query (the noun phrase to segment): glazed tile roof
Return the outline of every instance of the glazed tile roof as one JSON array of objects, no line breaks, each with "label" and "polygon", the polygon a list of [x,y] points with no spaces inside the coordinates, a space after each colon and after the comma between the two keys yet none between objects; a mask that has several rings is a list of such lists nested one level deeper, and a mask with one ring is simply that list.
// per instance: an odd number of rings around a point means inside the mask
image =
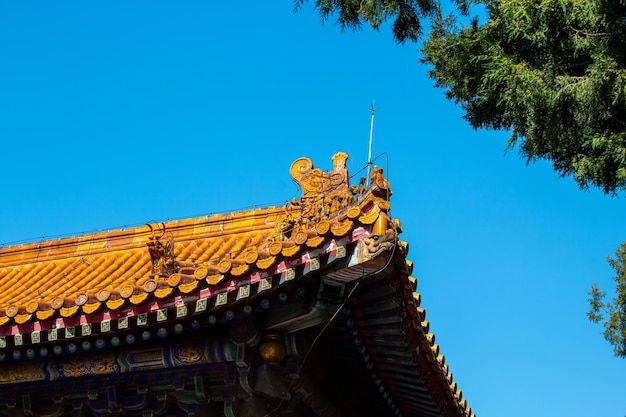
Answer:
[{"label": "glazed tile roof", "polygon": [[[472,416],[471,412],[456,385],[425,318],[414,279],[410,278],[411,264],[405,260],[407,246],[396,239],[401,225],[388,217],[390,190],[381,170],[375,169],[368,185],[350,186],[345,165],[346,154],[334,156],[335,168],[327,174],[315,169],[307,157],[295,161],[289,172],[302,189],[302,198],[284,205],[201,217],[0,248],[0,359],[4,360],[9,340],[19,357],[28,333],[32,345],[44,340],[38,332],[48,331],[47,342],[58,341],[57,329],[65,327],[65,339],[73,338],[78,325],[83,336],[91,336],[93,331],[109,332],[109,320],[118,319],[118,329],[122,329],[122,321],[132,316],[139,326],[142,314],[167,314],[167,308],[177,309],[196,302],[196,313],[207,310],[208,299],[214,308],[225,305],[228,298],[236,300],[262,290],[268,278],[279,277],[278,282],[293,279],[296,267],[304,274],[341,257],[352,257],[349,264],[360,267],[327,269],[323,276],[334,281],[347,283],[378,272],[391,264],[395,272],[378,281],[368,281],[355,292],[345,313],[348,332],[335,328],[337,339],[347,338],[344,365],[362,371],[369,369],[379,392],[390,392],[400,408],[410,415],[443,415]],[[0,385],[14,381],[12,367],[0,373]],[[381,264],[376,258],[392,247],[392,255]],[[92,328],[91,323],[99,323],[99,329]]]},{"label": "glazed tile roof", "polygon": [[[161,299],[171,296],[175,290],[185,293],[195,290],[202,280],[217,285],[227,273],[240,277],[252,267],[263,269],[270,267],[283,252],[289,250],[276,240],[276,221],[284,212],[283,206],[222,215],[216,215],[81,236],[0,248],[0,325],[25,323],[31,320],[45,320],[57,315],[68,317],[80,312],[90,314],[103,307],[115,310],[127,303],[139,304],[146,300],[149,294]],[[172,273],[168,274],[159,262],[167,261],[167,257],[152,258],[149,243],[163,241],[162,246],[172,254]]]},{"label": "glazed tile roof", "polygon": [[[286,211],[283,206],[222,215],[216,215],[100,233],[92,235],[7,247],[0,249],[0,326],[46,320],[56,317],[71,317],[77,314],[91,314],[103,309],[116,310],[128,305],[140,305],[152,299],[165,299],[181,293],[186,294],[207,286],[217,288],[228,277],[241,277],[253,271],[266,271],[283,259],[291,258],[304,249],[316,248],[330,239],[343,236],[351,232],[355,221],[350,219],[334,224],[320,222],[315,227],[297,234],[291,239],[279,239],[281,232],[277,228]],[[371,222],[375,217],[358,213],[356,221]],[[151,246],[162,246],[162,257],[151,253]],[[380,209],[372,207],[372,213],[378,213]]]},{"label": "glazed tile roof", "polygon": [[[336,162],[338,167],[327,175],[314,168],[310,160],[302,158],[292,164],[291,175],[302,186],[303,194],[301,201],[292,201],[281,207],[272,207],[182,220],[0,248],[0,335],[21,331],[7,325],[17,325],[79,315],[89,315],[104,310],[114,311],[130,305],[141,305],[156,299],[161,300],[207,288],[219,289],[229,277],[242,277],[254,271],[266,271],[282,260],[292,258],[304,249],[316,249],[333,238],[349,235],[359,224],[373,224],[388,206],[386,200],[362,189],[349,191],[345,161],[346,157]],[[387,191],[388,185],[380,174],[378,190]]]}]

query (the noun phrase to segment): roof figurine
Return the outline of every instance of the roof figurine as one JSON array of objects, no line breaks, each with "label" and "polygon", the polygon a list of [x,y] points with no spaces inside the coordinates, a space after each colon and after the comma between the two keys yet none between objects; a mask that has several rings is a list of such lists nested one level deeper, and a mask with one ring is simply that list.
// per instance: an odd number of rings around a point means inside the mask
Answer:
[{"label": "roof figurine", "polygon": [[391,416],[472,417],[430,332],[407,257],[408,245],[399,240],[400,222],[389,217],[391,191],[380,167],[371,169],[369,187],[364,179],[351,187],[344,152],[333,155],[333,169],[327,173],[315,168],[309,158],[298,158],[288,170],[302,190],[302,197],[278,206],[186,219],[0,248],[0,409],[0,415],[14,417],[219,416],[238,417],[275,416]]}]

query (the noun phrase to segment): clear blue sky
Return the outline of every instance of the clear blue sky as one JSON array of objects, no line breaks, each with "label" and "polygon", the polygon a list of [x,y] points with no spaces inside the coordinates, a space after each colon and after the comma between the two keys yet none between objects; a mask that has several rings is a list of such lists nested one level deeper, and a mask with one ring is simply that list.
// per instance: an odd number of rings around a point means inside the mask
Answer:
[{"label": "clear blue sky", "polygon": [[293,159],[308,155],[320,169],[331,169],[330,157],[339,150],[349,153],[348,167],[353,175],[366,164],[371,100],[377,100],[373,155],[386,154],[375,162],[384,167],[393,188],[392,215],[401,221],[428,320],[463,394],[478,417],[622,417],[626,414],[625,391],[626,360],[616,359],[597,326],[586,321],[586,292],[594,281],[610,292],[614,286],[606,259],[626,237],[625,202],[596,192],[581,192],[570,178],[559,179],[548,163],[527,164],[513,152],[503,156],[507,132],[474,131],[461,119],[462,114],[426,77],[426,68],[417,63],[417,44],[396,45],[388,29],[342,33],[332,21],[323,25],[309,4],[295,14],[290,0],[278,2],[143,2],[1,2],[0,18],[0,244],[77,233],[284,202],[300,194],[287,171]]}]

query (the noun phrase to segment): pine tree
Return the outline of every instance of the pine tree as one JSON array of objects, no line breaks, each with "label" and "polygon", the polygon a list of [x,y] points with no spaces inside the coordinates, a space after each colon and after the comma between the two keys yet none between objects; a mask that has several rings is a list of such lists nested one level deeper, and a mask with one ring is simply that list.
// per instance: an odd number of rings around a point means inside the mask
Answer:
[{"label": "pine tree", "polygon": [[614,348],[615,355],[624,358],[626,357],[626,243],[624,243],[615,251],[615,258],[608,257],[608,262],[614,270],[616,274],[613,278],[616,284],[616,294],[614,299],[610,302],[603,302],[606,295],[602,290],[601,292],[595,283],[588,292],[589,296],[590,309],[587,313],[589,320],[595,323],[602,323],[605,329],[602,334],[605,338]]},{"label": "pine tree", "polygon": [[446,89],[447,97],[459,103],[465,111],[465,118],[473,127],[510,130],[509,148],[516,148],[529,161],[540,159],[550,160],[560,176],[572,176],[583,189],[595,186],[610,194],[626,189],[626,6],[616,0],[502,0],[480,2],[487,8],[488,20],[480,26],[476,18],[467,26],[457,25],[453,17],[442,17],[440,13],[433,20],[432,30],[423,45],[423,62],[432,65],[431,75],[437,86]]},{"label": "pine tree", "polygon": [[[324,21],[335,14],[342,28],[357,28],[367,22],[377,30],[385,19],[393,19],[393,36],[399,42],[418,39],[422,31],[422,20],[428,19],[430,30],[422,46],[422,62],[432,67],[429,73],[436,86],[445,89],[446,96],[460,105],[465,111],[465,119],[475,128],[501,129],[511,132],[507,149],[516,149],[528,162],[542,159],[551,161],[559,176],[572,176],[582,189],[597,187],[610,196],[626,190],[626,0],[455,0],[455,15],[443,15],[438,0],[316,0],[315,5]],[[594,284],[589,292],[590,309],[587,315],[592,322],[603,322],[605,338],[614,346],[616,355],[626,358],[626,242],[608,260],[616,272],[616,298],[611,302],[604,302],[605,294]],[[469,6],[481,11],[475,18],[467,18]],[[307,0],[295,0],[296,8]]]}]

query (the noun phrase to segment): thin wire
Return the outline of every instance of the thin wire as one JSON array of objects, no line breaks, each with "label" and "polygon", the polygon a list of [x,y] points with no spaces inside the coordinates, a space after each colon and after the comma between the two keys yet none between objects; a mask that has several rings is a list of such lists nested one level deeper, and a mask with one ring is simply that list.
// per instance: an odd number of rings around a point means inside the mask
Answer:
[{"label": "thin wire", "polygon": [[[317,197],[313,202],[314,203],[321,201],[326,197],[326,193],[334,191],[343,185],[343,183],[331,187],[323,194]],[[119,250],[121,248],[110,247],[105,250],[99,250],[98,252],[90,253],[91,255],[102,254]],[[253,208],[258,208],[258,205],[253,205],[233,211],[220,213],[221,214],[234,214],[238,212]],[[236,220],[232,219],[225,219],[221,218],[218,223],[217,221],[208,222],[205,224],[219,223],[223,225]],[[27,252],[29,251],[22,248],[15,248],[14,251],[6,251],[5,254],[9,254],[15,252]],[[270,236],[264,241],[266,242],[270,239],[274,239],[281,234],[277,232]],[[111,238],[107,236],[104,236],[99,239],[91,239],[94,241],[107,239]],[[280,207],[275,201],[275,206],[262,207],[264,208]],[[185,260],[193,262],[198,259],[188,258]],[[67,244],[71,246],[75,244],[75,242],[68,242]],[[135,246],[130,246],[128,249],[139,247],[140,245]],[[77,235],[64,235],[64,237],[72,237]],[[131,225],[131,227],[137,227],[142,225],[136,224],[138,225]],[[196,224],[192,226],[187,226],[190,228],[197,226]],[[38,250],[37,248],[33,248],[32,251]],[[118,239],[124,239],[121,235]],[[186,241],[184,239],[178,242]],[[115,228],[110,230],[116,230]],[[186,240],[192,240],[191,238]],[[63,244],[57,246],[63,246]],[[185,219],[186,217],[180,218]]]},{"label": "thin wire", "polygon": [[[354,286],[340,305],[310,344],[307,351],[303,357],[301,362],[297,369],[297,374],[300,373],[313,349],[323,334],[327,330],[338,315],[345,307],[348,302],[365,277],[365,273],[363,270],[361,277]],[[398,242],[398,237],[397,228],[394,222],[390,222],[395,232],[394,245],[393,243],[391,254],[384,265],[375,272],[368,276],[375,276],[387,269],[394,257]],[[280,409],[286,399],[282,399],[278,405],[267,413],[264,417],[269,417]],[[296,380],[292,380],[287,389],[287,392],[290,392]]]},{"label": "thin wire", "polygon": [[[81,236],[89,234],[138,227],[146,223],[132,223],[121,226],[114,226],[101,229],[97,229],[87,232],[72,232],[55,235],[38,237],[34,237],[5,242],[0,243],[0,247],[10,246],[27,243],[34,243],[43,240],[50,240],[70,237]],[[221,214],[231,214],[260,207],[265,208],[278,206],[284,201],[274,201],[271,202],[240,207],[232,210],[225,210],[217,213],[201,214],[179,216],[172,218],[168,218],[167,221],[173,221],[204,216],[209,216]],[[349,175],[348,180],[352,179],[359,173],[365,170],[368,170],[372,163],[383,155],[387,155],[385,151],[370,161],[353,175]],[[151,220],[157,224],[166,220],[161,219],[159,220]],[[338,185],[327,191],[332,191],[341,185]],[[366,179],[369,183],[369,174]],[[224,222],[229,220],[221,220]],[[324,198],[323,195],[320,199]]]},{"label": "thin wire", "polygon": [[[11,246],[19,244],[39,242],[41,239],[50,240],[78,236],[94,233],[138,227],[143,225],[146,223],[132,223],[119,226],[113,226],[100,229],[94,229],[90,231],[72,232],[48,236],[34,237],[5,242],[0,243],[0,246]],[[278,206],[284,202],[281,200],[270,202],[257,204],[221,211],[216,213],[210,212],[209,214],[205,213],[179,216],[171,218],[156,220],[151,220],[151,222],[158,223],[166,221],[168,222],[173,221],[205,216],[209,216],[223,214],[231,214],[257,208],[264,208]]]},{"label": "thin wire", "polygon": [[336,318],[341,311],[343,310],[353,294],[358,287],[362,280],[365,275],[362,275],[360,280],[353,287],[344,300],[333,314],[317,335],[312,342],[304,356],[297,370],[298,375],[299,374],[308,358],[314,347],[322,335],[328,328]]},{"label": "thin wire", "polygon": [[372,161],[371,162],[372,146],[373,137],[374,121],[376,108],[375,107],[375,101],[372,101],[371,106],[371,117],[369,137],[368,157],[367,168],[367,184],[369,187],[369,177]]},{"label": "thin wire", "polygon": [[[33,243],[41,240],[48,240],[85,235],[87,233],[96,233],[105,231],[124,229],[131,227],[137,227],[142,225],[145,223],[138,223],[134,224],[125,224],[122,226],[115,226],[98,229],[88,232],[72,232],[55,235],[38,237],[34,237],[5,242],[0,243],[0,247],[10,246],[27,243]],[[199,214],[169,218],[167,220],[168,222],[190,218],[205,216],[210,216],[216,214],[229,214],[251,209],[262,207],[268,207],[277,206],[283,201],[276,201],[260,204],[256,204],[219,212],[220,213]],[[373,162],[383,155],[386,155],[386,152],[381,153],[373,159],[371,159],[371,149],[368,158],[368,163],[354,174],[347,177],[351,179],[364,170],[367,170],[367,174],[366,179],[369,186],[369,170]],[[154,220],[155,223],[166,221],[162,219],[160,220]],[[372,106],[372,113],[375,110]],[[388,159],[387,161],[387,168],[388,166]]]},{"label": "thin wire", "polygon": [[[299,375],[310,354],[320,338],[336,318],[340,312],[344,309],[347,303],[361,282],[361,281],[364,276],[363,274],[361,277],[350,291],[345,299],[322,328],[310,345],[301,362],[297,369],[296,374]],[[268,412],[264,417],[271,417],[271,415],[280,410],[286,399],[281,399],[280,403],[273,409]],[[293,379],[290,383],[287,389],[287,392],[290,392],[297,379]]]}]

